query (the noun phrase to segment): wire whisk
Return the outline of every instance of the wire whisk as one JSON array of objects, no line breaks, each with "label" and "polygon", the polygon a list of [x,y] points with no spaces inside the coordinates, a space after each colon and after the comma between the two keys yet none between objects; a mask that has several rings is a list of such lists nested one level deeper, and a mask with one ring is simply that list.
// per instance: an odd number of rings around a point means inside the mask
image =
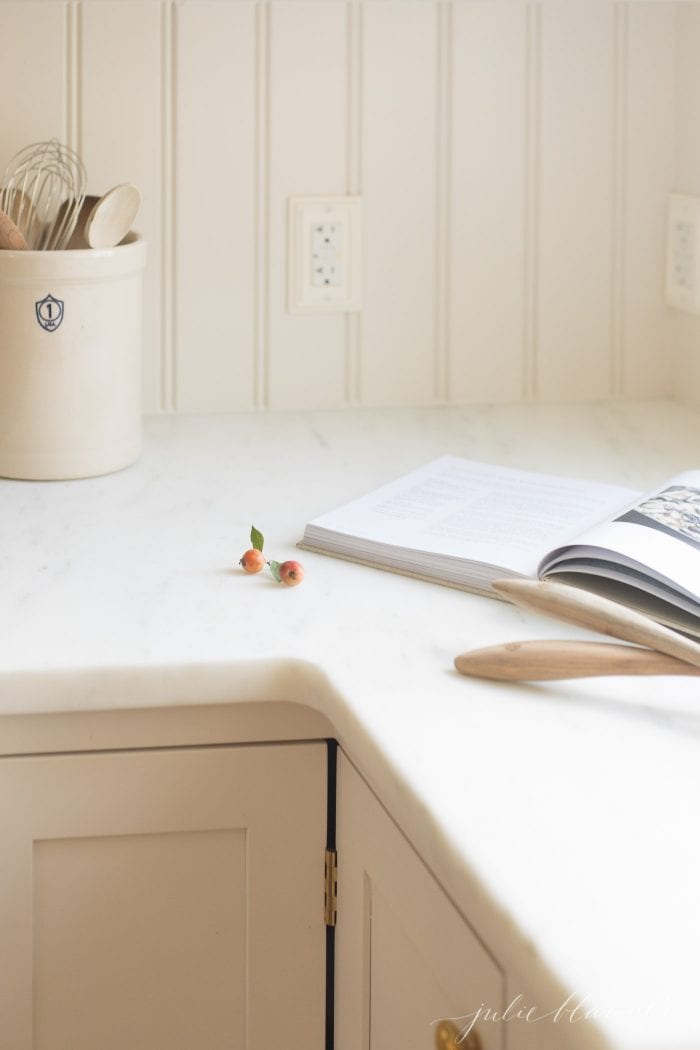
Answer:
[{"label": "wire whisk", "polygon": [[78,154],[55,139],[26,146],[12,159],[3,174],[0,195],[0,209],[5,212],[19,229],[31,250],[61,250],[66,248],[76,226],[85,194],[87,176]]}]

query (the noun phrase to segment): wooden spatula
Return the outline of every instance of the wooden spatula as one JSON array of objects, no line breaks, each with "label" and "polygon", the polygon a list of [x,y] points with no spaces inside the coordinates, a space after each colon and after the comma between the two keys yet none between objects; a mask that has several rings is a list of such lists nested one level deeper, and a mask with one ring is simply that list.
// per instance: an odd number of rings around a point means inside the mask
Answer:
[{"label": "wooden spatula", "polygon": [[494,582],[494,589],[518,605],[609,636],[641,645],[700,667],[700,644],[654,621],[648,617],[611,600],[559,582],[514,579]]},{"label": "wooden spatula", "polygon": [[463,675],[505,681],[537,681],[613,675],[700,675],[700,667],[695,667],[686,662],[649,649],[617,644],[579,641],[538,641],[511,642],[466,652],[458,656],[454,661],[456,669]]}]

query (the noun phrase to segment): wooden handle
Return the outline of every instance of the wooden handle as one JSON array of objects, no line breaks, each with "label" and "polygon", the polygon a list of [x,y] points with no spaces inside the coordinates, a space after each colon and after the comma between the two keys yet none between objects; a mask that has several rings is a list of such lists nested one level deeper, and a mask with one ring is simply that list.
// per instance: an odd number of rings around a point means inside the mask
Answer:
[{"label": "wooden handle", "polygon": [[0,250],[27,250],[28,246],[24,237],[16,225],[4,211],[0,210]]},{"label": "wooden handle", "polygon": [[457,670],[463,675],[506,681],[526,681],[551,680],[611,675],[700,675],[700,669],[666,655],[647,649],[608,643],[568,641],[521,641],[507,643],[463,653],[455,658],[454,664]]},{"label": "wooden handle", "polygon": [[497,580],[493,585],[495,590],[518,605],[603,634],[648,647],[700,667],[700,645],[678,633],[657,623],[646,616],[611,600],[574,587],[551,581],[523,580]]}]

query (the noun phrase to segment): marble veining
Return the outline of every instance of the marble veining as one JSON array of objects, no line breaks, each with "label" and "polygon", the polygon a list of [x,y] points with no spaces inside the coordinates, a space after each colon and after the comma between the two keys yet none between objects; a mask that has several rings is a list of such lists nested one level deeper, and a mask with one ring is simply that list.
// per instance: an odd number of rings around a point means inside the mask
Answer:
[{"label": "marble veining", "polygon": [[566,1034],[572,1046],[678,1050],[700,1045],[700,1020],[693,1014],[700,924],[697,896],[700,868],[695,832],[700,784],[700,707],[693,679],[608,679],[511,687],[462,679],[451,668],[456,652],[475,646],[528,637],[584,637],[583,633],[495,601],[303,552],[307,579],[291,591],[266,578],[246,577],[236,567],[253,523],[264,531],[270,556],[293,557],[307,519],[445,452],[527,468],[596,478],[644,489],[699,461],[700,417],[669,402],[161,418],[147,420],[145,452],[134,468],[93,480],[46,484],[0,481],[0,745],[5,715],[194,702],[218,703],[291,699],[308,703],[329,718],[338,737],[509,974],[530,973],[531,986],[544,989],[546,977],[610,1010],[609,1015]]}]

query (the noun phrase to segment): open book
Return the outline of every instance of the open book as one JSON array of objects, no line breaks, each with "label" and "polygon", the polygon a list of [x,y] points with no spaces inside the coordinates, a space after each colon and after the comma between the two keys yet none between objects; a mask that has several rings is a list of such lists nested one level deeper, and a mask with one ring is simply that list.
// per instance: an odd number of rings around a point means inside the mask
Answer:
[{"label": "open book", "polygon": [[306,527],[301,547],[497,597],[490,584],[495,580],[521,576],[558,579],[599,593],[650,615],[658,621],[700,638],[700,470],[677,475],[647,495],[620,487],[512,469],[445,456],[373,492],[312,520]]}]

